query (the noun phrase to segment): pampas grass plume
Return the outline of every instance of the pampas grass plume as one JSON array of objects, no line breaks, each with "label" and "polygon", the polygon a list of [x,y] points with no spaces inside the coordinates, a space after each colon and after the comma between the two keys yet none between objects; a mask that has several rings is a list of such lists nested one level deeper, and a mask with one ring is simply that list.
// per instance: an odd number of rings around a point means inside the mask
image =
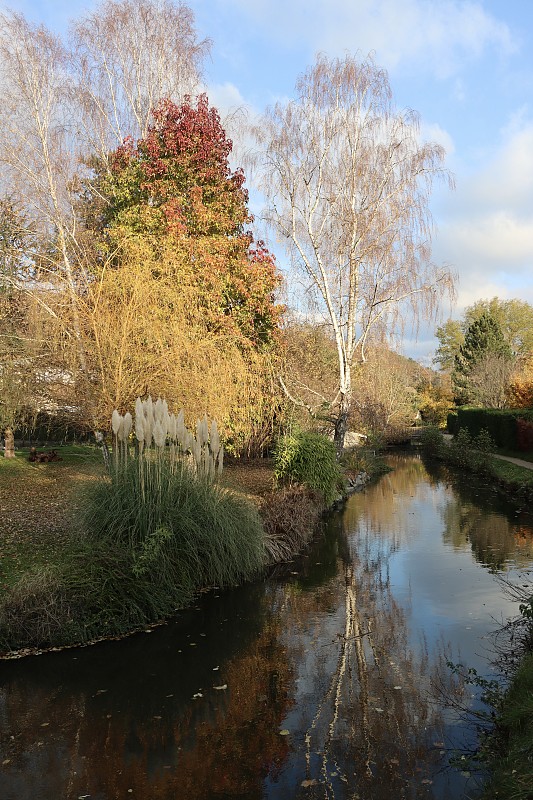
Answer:
[{"label": "pampas grass plume", "polygon": [[127,411],[123,418],[122,427],[122,441],[127,441],[132,428],[132,415]]},{"label": "pampas grass plume", "polygon": [[112,418],[111,420],[113,433],[116,437],[119,431],[122,420],[121,416],[117,409],[114,409],[112,413]]},{"label": "pampas grass plume", "polygon": [[158,419],[155,424],[153,430],[153,434],[154,442],[157,447],[161,448],[165,446],[166,434],[166,430],[163,426],[162,422]]}]

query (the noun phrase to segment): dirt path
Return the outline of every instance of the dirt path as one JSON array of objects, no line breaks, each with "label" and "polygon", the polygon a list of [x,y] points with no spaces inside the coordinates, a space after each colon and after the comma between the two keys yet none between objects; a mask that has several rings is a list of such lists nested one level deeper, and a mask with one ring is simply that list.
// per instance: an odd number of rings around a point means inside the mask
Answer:
[{"label": "dirt path", "polygon": [[[502,460],[507,461],[521,467],[531,470],[533,470],[533,462],[528,461],[513,457],[492,453],[491,456],[498,459]],[[452,441],[453,437],[451,434],[443,434],[443,439],[448,443]]]},{"label": "dirt path", "polygon": [[533,463],[531,462],[516,458],[497,454],[490,454],[495,458],[496,458],[510,462],[518,466],[528,469],[533,470]]}]

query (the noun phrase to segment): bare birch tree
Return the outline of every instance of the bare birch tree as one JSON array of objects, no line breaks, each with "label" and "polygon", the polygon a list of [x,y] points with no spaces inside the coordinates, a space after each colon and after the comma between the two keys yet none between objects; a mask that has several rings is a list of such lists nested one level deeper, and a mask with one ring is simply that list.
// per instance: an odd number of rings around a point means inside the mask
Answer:
[{"label": "bare birch tree", "polygon": [[308,288],[313,290],[335,337],[338,361],[338,384],[335,396],[327,399],[332,412],[337,450],[341,453],[353,396],[352,370],[356,363],[366,361],[366,346],[372,331],[398,330],[407,319],[415,326],[420,316],[434,314],[440,294],[453,289],[453,278],[449,270],[436,268],[431,259],[432,222],[428,203],[435,178],[442,178],[451,185],[453,179],[443,167],[445,152],[440,145],[420,142],[418,116],[412,111],[399,112],[394,108],[387,73],[376,66],[371,57],[361,62],[353,57],[331,60],[322,55],[297,82],[295,99],[270,109],[255,130],[261,167],[260,180],[269,203],[266,215],[285,243],[295,266],[302,270]]},{"label": "bare birch tree", "polygon": [[[7,12],[0,15],[0,79],[2,84],[0,162],[3,187],[18,203],[33,226],[35,248],[27,262],[25,275],[19,270],[18,286],[29,292],[38,300],[40,294],[34,290],[38,283],[54,284],[65,290],[72,306],[72,333],[78,344],[79,367],[84,369],[85,363],[76,308],[79,278],[76,266],[76,222],[69,185],[77,163],[77,153],[73,145],[70,123],[72,109],[68,101],[67,54],[61,41],[45,28],[28,22],[21,13]],[[48,306],[48,313],[55,315]]]},{"label": "bare birch tree", "polygon": [[151,111],[163,98],[179,102],[185,95],[194,93],[198,88],[202,63],[210,48],[209,40],[199,40],[195,29],[193,12],[185,5],[174,0],[105,0],[94,11],[72,25],[73,54],[72,63],[76,78],[76,96],[83,109],[84,138],[91,143],[91,149],[103,158],[128,136],[138,139],[145,137],[151,120]]},{"label": "bare birch tree", "polygon": [[31,246],[18,261],[18,270],[2,269],[1,281],[24,293],[44,316],[37,324],[36,335],[42,341],[44,372],[65,377],[65,388],[73,395],[69,406],[75,405],[79,376],[91,382],[89,350],[94,344],[84,322],[89,283],[103,266],[80,217],[79,195],[80,180],[96,162],[105,166],[108,151],[116,149],[124,137],[144,135],[152,109],[164,96],[179,100],[198,85],[201,64],[210,44],[197,38],[192,10],[175,0],[106,0],[74,28],[67,44],[43,26],[30,23],[23,15],[12,11],[0,12],[0,84],[2,88],[0,156],[0,197],[8,198],[21,213],[32,231]]}]

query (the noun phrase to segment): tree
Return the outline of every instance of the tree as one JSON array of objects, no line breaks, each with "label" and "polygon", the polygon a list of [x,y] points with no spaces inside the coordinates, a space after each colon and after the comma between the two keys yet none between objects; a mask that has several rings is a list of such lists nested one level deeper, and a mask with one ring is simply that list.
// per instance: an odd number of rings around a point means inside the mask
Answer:
[{"label": "tree", "polygon": [[68,98],[66,77],[67,53],[61,41],[42,26],[31,25],[21,14],[8,12],[0,15],[0,72],[2,85],[0,161],[4,180],[10,187],[12,195],[33,227],[35,248],[26,264],[30,279],[36,286],[36,279],[61,286],[68,294],[72,309],[70,316],[72,328],[69,332],[78,343],[78,367],[84,370],[85,362],[76,307],[80,276],[76,262],[76,224],[70,196],[69,184],[75,171],[76,153],[69,138],[71,105]]},{"label": "tree", "polygon": [[465,309],[462,320],[454,320],[450,319],[436,330],[436,337],[440,343],[433,362],[440,364],[441,369],[452,372],[454,365],[455,356],[459,353],[460,346],[464,343],[465,334],[469,326],[484,314],[491,316],[500,326],[505,340],[515,356],[524,356],[533,351],[533,306],[526,302],[518,299],[502,300],[494,296],[491,300],[481,299]]},{"label": "tree", "polygon": [[93,271],[82,310],[90,367],[82,395],[103,419],[112,409],[129,405],[138,395],[163,393],[171,403],[182,405],[194,419],[207,411],[218,418],[227,443],[237,452],[261,446],[274,414],[270,375],[272,361],[276,358],[281,310],[274,297],[280,280],[273,257],[248,229],[250,216],[242,171],[229,169],[230,144],[215,108],[211,108],[205,95],[193,103],[189,100],[179,105],[164,100],[155,110],[146,136],[135,144],[130,138],[110,155],[106,166],[87,182],[80,198],[80,211],[94,244]]},{"label": "tree", "polygon": [[484,314],[491,316],[500,326],[505,340],[515,356],[530,353],[533,349],[533,306],[525,301],[517,299],[502,300],[494,296],[491,300],[479,300],[465,310],[464,321],[465,330],[473,322]]},{"label": "tree", "polygon": [[[506,363],[510,365],[512,361],[512,354],[510,346],[505,340],[501,327],[495,319],[487,313],[483,313],[480,317],[470,324],[466,332],[464,342],[460,347],[454,363],[454,371],[452,375],[456,401],[462,404],[473,402],[481,402],[484,398],[488,401],[488,396],[499,397],[505,387],[501,387],[501,381],[508,379],[510,372],[503,368]],[[491,367],[493,368],[493,383],[487,396],[480,396],[480,388],[485,380],[489,380]]]},{"label": "tree", "polygon": [[239,169],[232,171],[228,161],[233,144],[226,136],[216,109],[210,108],[206,95],[201,95],[194,106],[188,97],[180,106],[164,100],[153,113],[153,121],[145,138],[134,144],[130,139],[110,157],[110,174],[98,176],[94,193],[104,199],[99,233],[114,259],[120,259],[122,243],[134,236],[142,238],[146,247],[157,253],[164,243],[170,243],[177,257],[173,261],[180,264],[179,278],[182,285],[194,288],[194,300],[210,329],[239,339],[243,347],[268,348],[275,343],[282,308],[274,300],[280,280],[273,257],[261,242],[256,242],[247,227],[253,221],[248,209],[248,194],[244,186],[244,173]]},{"label": "tree", "polygon": [[451,372],[454,368],[455,358],[459,351],[460,347],[464,341],[464,335],[463,326],[459,321],[450,319],[437,328],[435,335],[439,342],[439,345],[432,363],[439,364],[442,370]]},{"label": "tree", "polygon": [[279,379],[292,401],[291,417],[299,424],[308,421],[309,414],[316,421],[318,430],[322,431],[329,412],[327,397],[335,393],[337,377],[337,357],[335,343],[328,330],[321,326],[289,318],[285,320],[283,335],[284,355],[281,373]]},{"label": "tree", "polygon": [[[79,385],[91,385],[92,354],[87,354],[87,305],[96,275],[106,266],[80,221],[78,196],[81,181],[87,174],[88,166],[97,162],[104,171],[108,170],[107,153],[121,144],[124,134],[145,130],[152,105],[170,94],[176,101],[197,84],[202,60],[210,46],[197,38],[191,9],[173,0],[128,0],[124,4],[109,0],[74,26],[67,44],[44,27],[31,24],[21,13],[0,12],[0,79],[2,84],[0,160],[3,194],[9,186],[9,202],[27,225],[23,245],[14,249],[4,234],[5,224],[12,222],[5,202],[0,209],[0,242],[3,260],[2,284],[12,286],[20,309],[21,291],[24,295],[24,319],[15,313],[12,320],[20,322],[20,330],[10,329],[11,343],[32,343],[32,362],[25,347],[24,361],[28,382],[35,386],[44,377],[41,387],[48,391],[47,404],[63,402],[72,409],[80,398]],[[5,378],[14,361],[3,352],[0,368]],[[34,332],[27,329],[29,319],[37,326]],[[11,250],[6,261],[6,242]]]},{"label": "tree", "polygon": [[529,354],[519,357],[515,364],[515,368],[509,381],[508,390],[508,403],[510,407],[523,408],[529,408],[533,406],[533,351]]},{"label": "tree", "polygon": [[164,97],[177,101],[197,90],[202,64],[210,49],[210,41],[198,39],[194,23],[194,15],[189,7],[174,0],[104,0],[97,9],[72,25],[73,54],[71,61],[76,96],[81,108],[85,141],[91,145],[86,149],[105,160],[108,154],[127,137],[142,138],[147,134],[152,111]]},{"label": "tree", "polygon": [[418,366],[384,346],[375,346],[369,349],[369,360],[359,367],[354,378],[355,389],[351,417],[357,429],[373,436],[379,436],[412,425],[416,414],[416,374]]},{"label": "tree", "polygon": [[502,409],[506,407],[509,390],[509,385],[514,367],[513,359],[507,353],[488,350],[477,359],[470,370],[468,377],[469,402],[481,407]]},{"label": "tree", "polygon": [[369,58],[360,62],[350,56],[334,60],[319,55],[315,65],[298,80],[296,100],[277,105],[266,114],[255,131],[260,152],[261,182],[269,203],[266,216],[285,241],[295,266],[302,271],[308,288],[313,291],[335,340],[339,373],[335,395],[329,399],[337,449],[340,454],[353,398],[352,372],[357,361],[365,362],[367,341],[373,332],[385,332],[402,326],[407,314],[415,323],[421,313],[432,315],[441,292],[454,288],[450,271],[435,268],[430,259],[431,221],[428,202],[434,179],[441,177],[452,183],[449,174],[443,170],[444,149],[436,144],[420,144],[418,118],[412,111],[400,112],[393,107],[387,75]]},{"label": "tree", "polygon": [[429,425],[445,428],[448,414],[454,404],[450,373],[437,373],[431,369],[426,368],[422,372],[417,387],[417,407],[423,422]]}]

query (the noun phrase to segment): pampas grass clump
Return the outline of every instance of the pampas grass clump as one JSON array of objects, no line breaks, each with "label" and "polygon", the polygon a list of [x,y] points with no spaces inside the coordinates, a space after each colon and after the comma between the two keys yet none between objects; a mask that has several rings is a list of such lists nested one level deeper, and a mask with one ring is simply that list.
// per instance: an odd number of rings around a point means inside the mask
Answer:
[{"label": "pampas grass clump", "polygon": [[105,480],[91,487],[85,497],[84,506],[85,527],[91,540],[120,544],[132,554],[135,573],[139,575],[149,573],[158,578],[163,574],[168,574],[170,583],[195,590],[208,585],[231,585],[251,576],[261,568],[264,556],[261,520],[255,507],[239,496],[204,477],[194,475],[186,463],[179,465],[146,460],[141,472],[133,461],[110,480]]}]

